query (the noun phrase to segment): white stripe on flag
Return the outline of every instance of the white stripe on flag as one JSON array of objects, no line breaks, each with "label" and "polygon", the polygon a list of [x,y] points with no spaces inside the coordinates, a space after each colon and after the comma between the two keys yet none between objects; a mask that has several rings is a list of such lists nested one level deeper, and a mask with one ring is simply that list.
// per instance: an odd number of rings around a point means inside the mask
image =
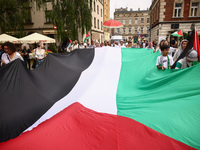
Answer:
[{"label": "white stripe on flag", "polygon": [[[116,99],[116,95],[118,84],[121,67],[121,48],[115,48],[106,47],[102,48],[95,48],[95,54],[94,59],[91,65],[81,75],[77,83],[70,93],[64,97],[56,103],[37,121],[30,127],[26,131],[32,130],[33,128],[37,126],[44,121],[50,118],[62,110],[70,105],[75,102],[79,102],[86,107],[99,112],[114,114],[117,114]],[[67,74],[66,77],[67,79]]]}]

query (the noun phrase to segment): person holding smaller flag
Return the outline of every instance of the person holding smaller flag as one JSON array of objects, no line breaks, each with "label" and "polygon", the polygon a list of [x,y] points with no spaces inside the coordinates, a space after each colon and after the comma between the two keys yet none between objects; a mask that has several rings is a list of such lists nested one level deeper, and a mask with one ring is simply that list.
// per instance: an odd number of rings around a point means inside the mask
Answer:
[{"label": "person holding smaller flag", "polygon": [[185,57],[179,60],[176,64],[175,70],[176,69],[182,69],[187,68],[193,66],[193,62],[198,61],[197,52],[197,51],[192,49],[192,50],[189,51]]}]

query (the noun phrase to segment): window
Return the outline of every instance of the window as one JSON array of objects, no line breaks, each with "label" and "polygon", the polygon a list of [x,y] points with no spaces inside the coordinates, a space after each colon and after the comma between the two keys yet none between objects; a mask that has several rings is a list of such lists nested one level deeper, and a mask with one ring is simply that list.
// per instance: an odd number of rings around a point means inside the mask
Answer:
[{"label": "window", "polygon": [[150,18],[147,18],[147,23],[150,23]]},{"label": "window", "polygon": [[175,10],[174,17],[181,17],[182,3],[176,3],[175,6]]},{"label": "window", "polygon": [[147,34],[149,31],[149,27],[147,27]]},{"label": "window", "polygon": [[96,18],[94,18],[94,26],[96,29]]},{"label": "window", "polygon": [[135,24],[138,24],[138,18],[135,18]]},{"label": "window", "polygon": [[99,14],[99,6],[97,4],[97,14]]},{"label": "window", "polygon": [[97,26],[99,30],[99,18],[97,21]]},{"label": "window", "polygon": [[144,18],[141,18],[141,23],[144,23]]},{"label": "window", "polygon": [[117,28],[117,33],[119,33],[119,28]]},{"label": "window", "polygon": [[94,13],[96,10],[96,5],[94,0]]},{"label": "window", "polygon": [[141,33],[143,33],[143,27],[141,27]]},{"label": "window", "polygon": [[198,7],[199,3],[197,2],[193,3],[192,2],[191,12],[190,16],[198,16]]},{"label": "window", "polygon": [[129,28],[129,33],[131,33],[131,28]]},{"label": "window", "polygon": [[125,20],[123,20],[123,24],[125,24]]},{"label": "window", "polygon": [[123,33],[125,33],[125,28],[123,28]]},{"label": "window", "polygon": [[129,20],[129,24],[132,24],[132,20],[130,18]]},{"label": "window", "polygon": [[101,11],[101,18],[102,16],[103,12],[102,14],[102,8]]},{"label": "window", "polygon": [[137,27],[135,27],[135,33],[137,33]]},{"label": "window", "polygon": [[103,30],[103,23],[101,21],[101,30]]},{"label": "window", "polygon": [[47,23],[51,23],[50,15],[50,11],[45,11],[46,24]]}]

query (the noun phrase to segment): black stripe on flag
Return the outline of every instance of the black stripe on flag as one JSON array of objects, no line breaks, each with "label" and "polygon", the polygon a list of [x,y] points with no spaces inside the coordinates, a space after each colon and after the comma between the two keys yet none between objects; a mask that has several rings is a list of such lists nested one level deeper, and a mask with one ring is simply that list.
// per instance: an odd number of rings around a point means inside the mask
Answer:
[{"label": "black stripe on flag", "polygon": [[39,67],[32,71],[26,69],[21,61],[17,60],[11,63],[0,69],[0,142],[6,141],[13,138],[17,137],[19,135],[36,121],[56,102],[65,96],[70,92],[77,82],[82,72],[89,67],[93,60],[94,56],[94,49],[86,49],[82,50],[80,49],[68,54],[49,54],[45,59],[43,63],[41,63]]}]

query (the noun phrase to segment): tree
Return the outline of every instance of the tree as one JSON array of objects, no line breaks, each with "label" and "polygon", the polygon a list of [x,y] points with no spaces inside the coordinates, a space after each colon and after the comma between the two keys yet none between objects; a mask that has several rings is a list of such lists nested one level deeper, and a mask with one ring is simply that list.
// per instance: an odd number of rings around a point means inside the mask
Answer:
[{"label": "tree", "polygon": [[50,0],[53,8],[47,15],[51,18],[53,24],[57,26],[57,34],[59,39],[66,39],[66,37],[70,37],[73,40],[78,39],[78,31],[81,31],[82,35],[85,33],[86,33],[91,30],[92,24],[92,0]]},{"label": "tree", "polygon": [[31,5],[31,1],[27,0],[0,0],[0,30],[2,33],[9,32],[15,32],[16,34],[16,31],[21,34],[22,34],[23,30],[23,25],[26,19],[27,17],[28,19],[28,12]]},{"label": "tree", "polygon": [[188,34],[184,32],[183,33],[183,39],[188,39]]},{"label": "tree", "polygon": [[22,37],[24,29],[24,24],[29,17],[30,8],[34,7],[33,6],[33,3],[36,2],[37,9],[41,9],[39,8],[45,9],[46,4],[47,2],[51,2],[52,6],[53,9],[47,15],[51,18],[52,22],[52,24],[57,26],[57,34],[59,39],[66,39],[66,37],[70,37],[72,40],[77,39],[78,39],[78,31],[82,31],[82,35],[90,30],[91,30],[92,24],[92,0],[0,0],[0,32],[4,33],[7,32],[12,32],[19,33]]}]

